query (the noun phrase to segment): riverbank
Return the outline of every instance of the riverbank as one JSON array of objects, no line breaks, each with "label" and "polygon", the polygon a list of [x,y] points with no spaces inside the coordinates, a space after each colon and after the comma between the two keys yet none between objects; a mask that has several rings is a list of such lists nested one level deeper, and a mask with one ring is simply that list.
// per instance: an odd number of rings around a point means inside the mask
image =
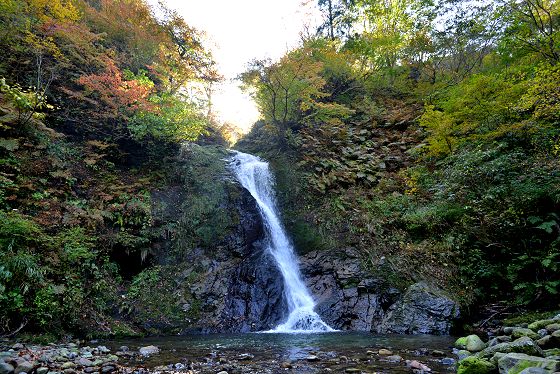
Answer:
[{"label": "riverbank", "polygon": [[377,372],[406,373],[416,372],[455,373],[455,362],[451,350],[454,338],[439,336],[399,336],[344,332],[323,334],[216,334],[114,341],[95,341],[85,342],[77,341],[61,344],[39,345],[17,343],[13,341],[0,343],[1,373],[71,374],[76,373],[209,373],[322,373],[326,372],[371,373]]}]

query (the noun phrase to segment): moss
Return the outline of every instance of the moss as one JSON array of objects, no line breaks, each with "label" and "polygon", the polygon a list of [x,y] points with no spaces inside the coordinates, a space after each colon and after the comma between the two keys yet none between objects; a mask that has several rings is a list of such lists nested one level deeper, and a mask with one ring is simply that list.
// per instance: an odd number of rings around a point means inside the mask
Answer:
[{"label": "moss", "polygon": [[531,323],[535,321],[547,319],[556,314],[560,313],[560,311],[555,311],[537,312],[523,312],[518,315],[505,319],[502,322],[504,326],[513,326],[522,324],[527,323]]},{"label": "moss", "polygon": [[458,374],[485,374],[494,373],[497,367],[490,362],[482,359],[470,356],[459,362],[459,365],[457,371]]},{"label": "moss", "polygon": [[456,348],[462,349],[466,349],[467,341],[467,337],[461,337],[456,340],[455,344],[454,344]]},{"label": "moss", "polygon": [[549,325],[554,323],[558,322],[557,320],[549,319],[543,319],[545,320],[540,320],[533,322],[528,325],[528,328],[532,330],[537,331],[540,329],[544,328]]}]

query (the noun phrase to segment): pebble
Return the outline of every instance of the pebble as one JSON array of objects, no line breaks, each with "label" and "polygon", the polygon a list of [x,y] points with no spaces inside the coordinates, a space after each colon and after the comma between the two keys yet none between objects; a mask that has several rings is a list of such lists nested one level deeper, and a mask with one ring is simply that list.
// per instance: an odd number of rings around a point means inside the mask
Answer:
[{"label": "pebble", "polygon": [[305,358],[306,360],[311,362],[318,361],[320,360],[318,356],[314,355],[310,355]]},{"label": "pebble", "polygon": [[228,374],[228,372],[226,371],[221,371],[216,374]]},{"label": "pebble", "polygon": [[432,353],[432,355],[437,357],[441,357],[445,356],[445,353],[443,351],[437,350],[433,350]]},{"label": "pebble", "polygon": [[291,369],[293,367],[291,363],[292,362],[282,362],[280,365],[281,368],[286,369]]},{"label": "pebble", "polygon": [[386,361],[393,362],[398,362],[402,361],[402,357],[399,355],[391,355],[389,356],[385,357]]},{"label": "pebble", "polygon": [[380,349],[378,352],[379,355],[383,355],[387,356],[389,355],[393,355],[393,352],[391,350],[385,349]]},{"label": "pebble", "polygon": [[248,353],[244,353],[237,356],[238,361],[239,360],[250,360],[254,358],[254,355]]},{"label": "pebble", "polygon": [[457,362],[456,361],[455,359],[446,357],[441,360],[441,363],[444,365],[453,365]]}]

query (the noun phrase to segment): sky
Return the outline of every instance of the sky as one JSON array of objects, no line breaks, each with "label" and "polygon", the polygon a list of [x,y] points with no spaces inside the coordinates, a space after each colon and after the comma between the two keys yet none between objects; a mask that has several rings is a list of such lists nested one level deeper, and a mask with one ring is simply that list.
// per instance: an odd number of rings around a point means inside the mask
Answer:
[{"label": "sky", "polygon": [[207,39],[207,46],[211,49],[221,74],[225,76],[226,81],[217,88],[213,98],[214,111],[220,121],[232,123],[246,132],[259,117],[259,113],[253,101],[239,89],[239,82],[234,80],[237,75],[244,71],[247,63],[254,58],[265,58],[278,59],[289,49],[295,47],[300,39],[300,34],[307,24],[314,31],[320,17],[313,1],[309,1],[305,6],[301,0],[167,0],[166,4],[171,8],[177,10],[190,25],[206,33]]}]

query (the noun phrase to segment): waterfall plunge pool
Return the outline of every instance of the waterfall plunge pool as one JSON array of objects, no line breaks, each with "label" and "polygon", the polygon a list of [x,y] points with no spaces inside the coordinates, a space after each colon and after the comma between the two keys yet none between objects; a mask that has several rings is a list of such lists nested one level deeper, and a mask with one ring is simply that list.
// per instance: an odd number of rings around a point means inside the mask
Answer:
[{"label": "waterfall plunge pool", "polygon": [[[174,365],[179,363],[191,368],[196,373],[217,373],[223,370],[229,374],[240,373],[302,373],[349,372],[380,373],[410,373],[405,360],[416,360],[430,367],[433,373],[455,373],[455,368],[450,359],[455,357],[452,353],[452,346],[455,339],[447,336],[411,335],[378,335],[361,332],[332,332],[328,333],[298,334],[278,333],[273,334],[251,333],[223,334],[197,334],[169,337],[154,337],[130,340],[116,340],[100,342],[115,351],[122,345],[128,346],[131,351],[138,351],[138,347],[154,345],[160,348],[160,353],[143,360],[121,358],[122,363],[132,366],[136,365],[165,370],[161,366]],[[401,362],[392,362],[388,357],[376,353],[383,347],[402,357]],[[317,361],[309,361],[310,356],[317,356]],[[290,370],[283,368],[289,362]]]}]

